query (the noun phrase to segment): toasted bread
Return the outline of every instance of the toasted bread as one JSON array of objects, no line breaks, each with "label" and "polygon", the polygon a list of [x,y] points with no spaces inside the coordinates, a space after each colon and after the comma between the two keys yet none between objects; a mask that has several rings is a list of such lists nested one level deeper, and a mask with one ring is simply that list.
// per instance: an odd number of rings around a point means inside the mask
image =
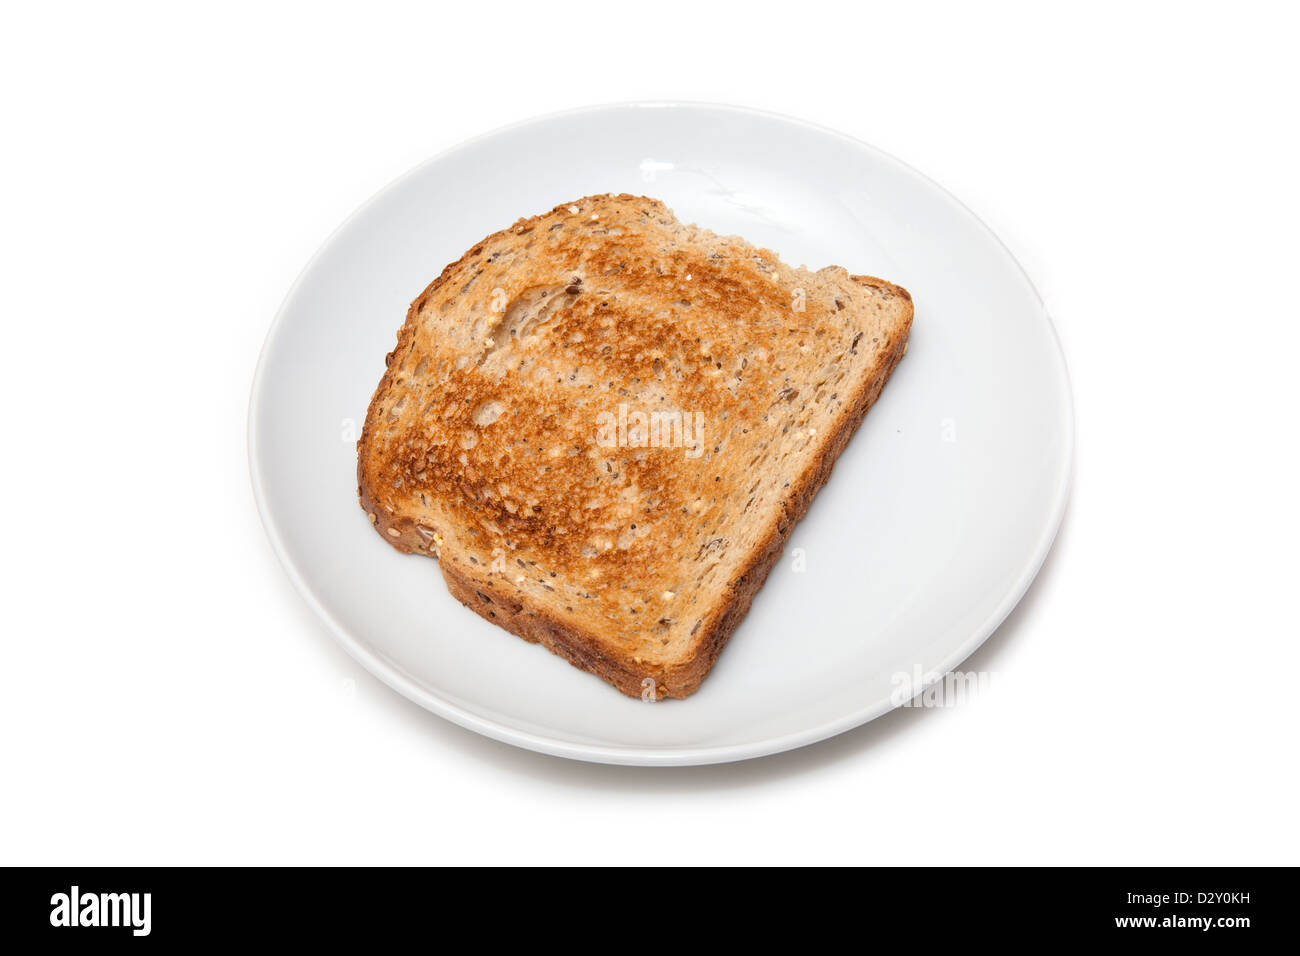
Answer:
[{"label": "toasted bread", "polygon": [[597,195],[563,204],[484,239],[451,265],[413,302],[368,411],[358,450],[359,495],[363,509],[383,539],[402,552],[435,556],[453,596],[484,618],[643,699],[686,696],[698,688],[779,556],[786,540],[906,350],[913,310],[910,294],[898,285],[831,266],[816,272],[784,266],[772,252],[680,222],[659,200],[627,195]]}]

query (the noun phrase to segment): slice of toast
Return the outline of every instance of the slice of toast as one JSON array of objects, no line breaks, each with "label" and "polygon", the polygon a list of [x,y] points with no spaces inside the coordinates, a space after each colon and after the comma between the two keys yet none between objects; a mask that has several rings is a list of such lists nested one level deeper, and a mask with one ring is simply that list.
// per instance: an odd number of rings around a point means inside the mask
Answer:
[{"label": "slice of toast", "polygon": [[906,289],[832,265],[817,272],[787,267],[768,251],[679,222],[657,199],[599,194],[568,203],[486,238],[444,271],[412,304],[371,405],[357,450],[360,503],[381,536],[399,551],[436,556],[452,595],[478,614],[638,697],[684,697],[698,688],[779,556],[786,540],[905,351],[914,308]]}]

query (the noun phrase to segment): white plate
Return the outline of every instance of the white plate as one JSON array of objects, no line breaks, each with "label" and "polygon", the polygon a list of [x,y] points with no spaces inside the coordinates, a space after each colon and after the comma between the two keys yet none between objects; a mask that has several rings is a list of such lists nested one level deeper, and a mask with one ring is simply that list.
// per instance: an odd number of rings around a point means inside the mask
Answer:
[{"label": "white plate", "polygon": [[[944,673],[956,667],[989,636],[1022,596],[1051,547],[1068,496],[1073,416],[1065,363],[1043,304],[1009,252],[961,203],[911,169],[859,141],[800,121],[728,106],[654,103],[600,107],[539,119],[486,135],[427,162],[378,194],[331,236],[295,284],[272,327],[255,377],[249,417],[249,450],[254,490],[268,534],[296,587],[352,655],[386,683],[440,716],[500,740],[542,752],[600,762],[659,765],[733,761],[802,746],[869,721],[895,705],[900,673]],[[374,532],[356,501],[355,436],[409,303],[448,262],[497,229],[572,199],[605,191],[660,197],[681,219],[773,249],[789,264],[838,265],[905,285],[917,304],[909,351],[787,546],[786,552],[698,693],[685,700],[643,704],[477,617],[450,597],[432,560],[393,552]]]}]

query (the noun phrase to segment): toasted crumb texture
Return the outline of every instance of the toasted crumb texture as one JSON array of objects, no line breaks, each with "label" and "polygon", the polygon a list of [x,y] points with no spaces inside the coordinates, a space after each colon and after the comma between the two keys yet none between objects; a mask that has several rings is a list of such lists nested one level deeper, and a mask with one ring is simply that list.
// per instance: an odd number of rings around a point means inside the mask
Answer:
[{"label": "toasted crumb texture", "polygon": [[488,237],[451,265],[412,304],[367,415],[357,451],[360,503],[381,537],[400,551],[437,557],[451,594],[483,617],[607,680],[632,697],[684,697],[699,687],[844,447],[905,351],[914,308],[906,289],[832,265],[815,272],[785,265],[771,252],[679,222],[657,199],[602,194],[576,200]]}]

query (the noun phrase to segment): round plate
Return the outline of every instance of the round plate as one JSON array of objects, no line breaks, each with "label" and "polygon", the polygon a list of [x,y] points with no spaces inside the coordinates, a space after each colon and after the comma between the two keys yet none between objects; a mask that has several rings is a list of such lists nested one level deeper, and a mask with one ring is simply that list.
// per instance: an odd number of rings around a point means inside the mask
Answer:
[{"label": "round plate", "polygon": [[[1068,495],[1073,416],[1065,363],[1043,303],[1005,246],[957,200],[916,172],[865,144],[804,122],[746,109],[696,104],[647,103],[594,108],[534,120],[483,136],[425,163],[374,197],[330,237],[296,282],[271,329],[255,376],[249,417],[249,455],[256,498],[269,536],[295,586],[353,656],[388,685],[442,717],[508,743],[564,757],[642,765],[699,764],[751,758],[809,744],[869,721],[898,704],[903,675],[942,674],[956,667],[990,635],[1024,593],[1052,545]],[[485,621],[449,597],[433,560],[398,554],[376,535],[357,503],[355,439],[409,304],[443,268],[488,234],[572,199],[608,191],[661,198],[680,219],[772,249],[788,264],[837,265],[904,285],[917,308],[908,353],[846,451],[699,692],[686,699],[642,703]]]}]

